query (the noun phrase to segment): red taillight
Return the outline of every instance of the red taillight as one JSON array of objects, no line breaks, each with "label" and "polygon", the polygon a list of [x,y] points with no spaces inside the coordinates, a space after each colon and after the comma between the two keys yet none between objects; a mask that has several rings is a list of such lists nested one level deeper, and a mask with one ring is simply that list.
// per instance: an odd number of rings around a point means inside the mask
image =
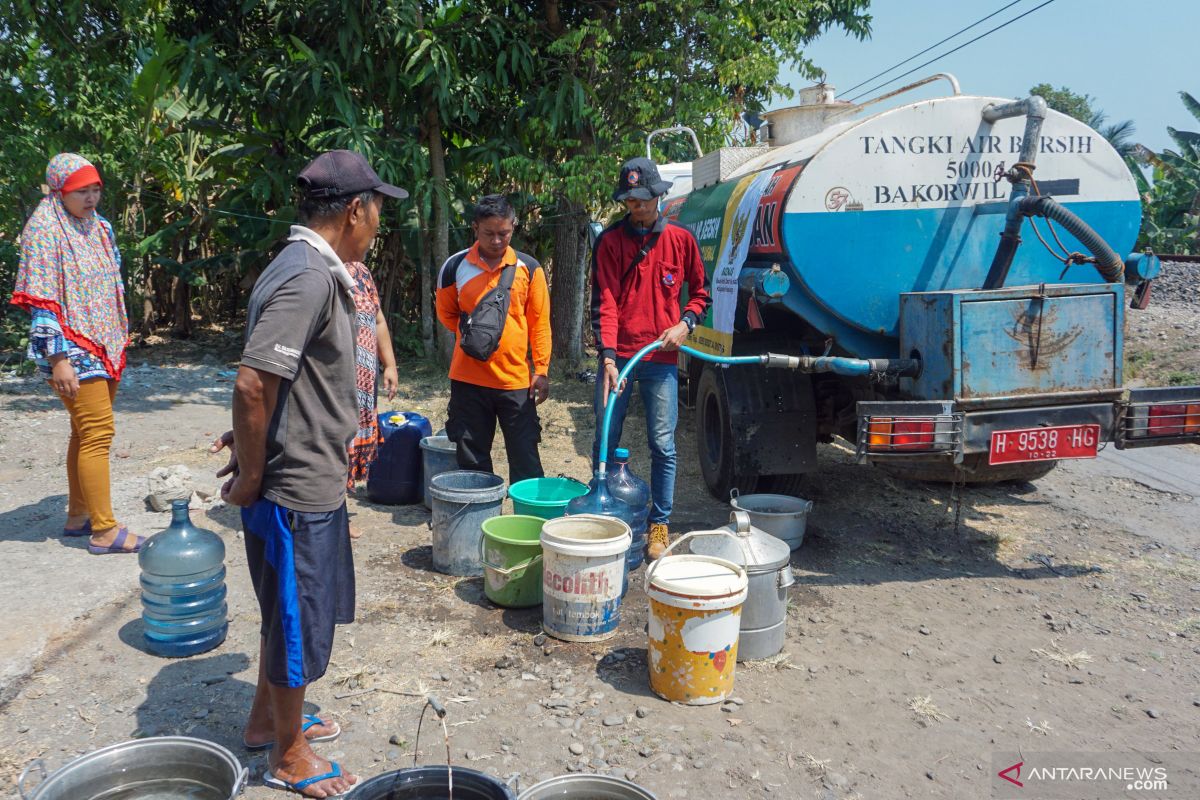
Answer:
[{"label": "red taillight", "polygon": [[923,450],[930,449],[934,442],[935,425],[933,421],[921,420],[908,420],[898,419],[894,421],[892,446],[892,450]]},{"label": "red taillight", "polygon": [[1200,433],[1200,404],[1166,404],[1164,405],[1153,405],[1148,408],[1148,419],[1146,429],[1146,436],[1176,436]]},{"label": "red taillight", "polygon": [[879,452],[934,450],[935,442],[936,421],[932,419],[922,419],[895,417],[870,417],[868,421],[868,449]]}]

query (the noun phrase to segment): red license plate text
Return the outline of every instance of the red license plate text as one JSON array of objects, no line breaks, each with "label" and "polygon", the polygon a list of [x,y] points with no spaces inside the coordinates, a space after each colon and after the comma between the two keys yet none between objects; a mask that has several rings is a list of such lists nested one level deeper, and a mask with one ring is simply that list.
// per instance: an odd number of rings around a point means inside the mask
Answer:
[{"label": "red license plate text", "polygon": [[1084,459],[1096,457],[1100,438],[1100,426],[1095,424],[1048,427],[992,432],[988,464],[995,464],[1064,459]]}]

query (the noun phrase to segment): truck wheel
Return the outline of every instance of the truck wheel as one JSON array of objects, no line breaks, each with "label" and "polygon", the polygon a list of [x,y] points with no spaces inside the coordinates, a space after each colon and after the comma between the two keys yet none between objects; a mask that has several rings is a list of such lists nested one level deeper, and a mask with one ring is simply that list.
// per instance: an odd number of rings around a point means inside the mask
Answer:
[{"label": "truck wheel", "polygon": [[758,476],[740,476],[735,473],[734,443],[730,419],[729,403],[722,382],[713,369],[705,367],[702,373],[697,391],[695,412],[697,445],[702,475],[711,494],[719,500],[729,500],[731,489],[737,488],[740,493],[753,493]]},{"label": "truck wheel", "polygon": [[972,485],[991,484],[1009,482],[1032,482],[1045,476],[1057,466],[1057,461],[1045,461],[995,465],[988,465],[984,454],[965,455],[962,473],[955,469],[954,465],[943,463],[916,463],[903,465],[895,462],[878,463],[874,465],[893,478],[916,481],[946,483],[956,482]]},{"label": "truck wheel", "polygon": [[765,475],[759,477],[757,482],[756,491],[763,493],[780,494],[795,497],[803,497],[805,475],[798,473]]}]

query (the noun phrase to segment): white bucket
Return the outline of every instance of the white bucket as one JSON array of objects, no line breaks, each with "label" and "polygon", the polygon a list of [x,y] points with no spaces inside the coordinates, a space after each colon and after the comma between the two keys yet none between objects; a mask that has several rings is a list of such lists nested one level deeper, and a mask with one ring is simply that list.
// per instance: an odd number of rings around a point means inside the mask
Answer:
[{"label": "white bucket", "polygon": [[715,531],[689,534],[678,541],[652,565],[646,576],[646,593],[650,601],[648,632],[648,663],[651,690],[666,700],[691,705],[706,705],[723,701],[732,694],[742,607],[748,593],[748,576],[744,567],[716,557],[697,555],[667,555],[676,544],[698,535],[732,535]]},{"label": "white bucket", "polygon": [[560,640],[585,642],[605,640],[615,635],[620,621],[620,605],[626,577],[626,554],[632,542],[631,528],[618,518],[596,515],[576,515],[548,520],[542,528],[541,539],[543,554],[543,631]]}]

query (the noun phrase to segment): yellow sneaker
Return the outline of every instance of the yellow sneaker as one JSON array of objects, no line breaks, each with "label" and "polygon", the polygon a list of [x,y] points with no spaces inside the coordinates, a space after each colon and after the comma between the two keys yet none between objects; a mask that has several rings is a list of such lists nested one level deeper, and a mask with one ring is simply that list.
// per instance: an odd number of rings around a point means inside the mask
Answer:
[{"label": "yellow sneaker", "polygon": [[648,537],[648,543],[647,558],[652,561],[657,559],[663,555],[670,543],[668,526],[663,523],[655,523],[650,526]]}]

